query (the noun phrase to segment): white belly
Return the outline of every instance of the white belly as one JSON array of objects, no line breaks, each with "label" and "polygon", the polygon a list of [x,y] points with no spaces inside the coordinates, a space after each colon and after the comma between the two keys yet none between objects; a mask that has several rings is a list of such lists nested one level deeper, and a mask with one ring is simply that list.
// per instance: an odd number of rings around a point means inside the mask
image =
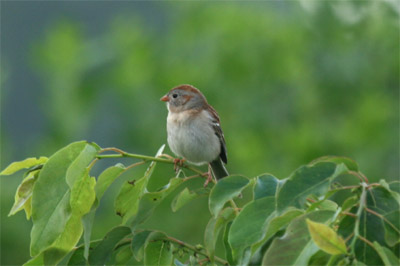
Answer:
[{"label": "white belly", "polygon": [[169,113],[167,120],[168,143],[171,149],[175,154],[184,158],[190,162],[197,164],[202,164],[210,162],[217,158],[220,153],[220,143],[218,138],[215,134],[206,113],[203,112],[196,117],[200,119],[188,119],[188,115],[184,113],[174,114]]}]

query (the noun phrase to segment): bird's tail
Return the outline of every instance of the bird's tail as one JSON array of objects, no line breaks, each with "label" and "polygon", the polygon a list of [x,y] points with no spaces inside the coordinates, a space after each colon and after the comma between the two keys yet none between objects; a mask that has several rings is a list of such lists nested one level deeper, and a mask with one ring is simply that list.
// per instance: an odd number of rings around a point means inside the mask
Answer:
[{"label": "bird's tail", "polygon": [[217,180],[222,178],[228,176],[229,174],[226,169],[223,163],[220,158],[217,158],[217,159],[211,162],[210,165],[212,169],[212,171],[214,175]]}]

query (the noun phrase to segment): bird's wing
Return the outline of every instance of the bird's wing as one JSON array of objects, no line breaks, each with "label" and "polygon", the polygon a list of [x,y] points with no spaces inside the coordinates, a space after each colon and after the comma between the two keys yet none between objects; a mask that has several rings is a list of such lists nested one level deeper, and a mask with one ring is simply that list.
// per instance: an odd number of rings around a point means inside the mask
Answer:
[{"label": "bird's wing", "polygon": [[209,105],[208,111],[209,111],[212,117],[212,125],[215,133],[219,139],[221,147],[220,157],[222,161],[226,164],[227,164],[227,153],[225,141],[224,136],[222,129],[220,125],[220,120],[218,115],[214,108]]}]

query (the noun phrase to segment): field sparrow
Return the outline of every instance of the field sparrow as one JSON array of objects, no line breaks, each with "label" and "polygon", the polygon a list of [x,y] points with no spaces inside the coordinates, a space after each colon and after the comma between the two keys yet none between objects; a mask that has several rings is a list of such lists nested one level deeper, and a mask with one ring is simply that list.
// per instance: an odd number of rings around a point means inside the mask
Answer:
[{"label": "field sparrow", "polygon": [[[196,165],[209,164],[216,179],[224,178],[228,173],[224,166],[227,162],[227,155],[224,135],[221,128],[219,116],[212,106],[209,105],[204,95],[197,89],[190,85],[180,85],[170,90],[161,100],[167,103],[168,112],[167,123],[168,143],[170,148],[175,154]],[[208,181],[212,178],[210,174]]]}]

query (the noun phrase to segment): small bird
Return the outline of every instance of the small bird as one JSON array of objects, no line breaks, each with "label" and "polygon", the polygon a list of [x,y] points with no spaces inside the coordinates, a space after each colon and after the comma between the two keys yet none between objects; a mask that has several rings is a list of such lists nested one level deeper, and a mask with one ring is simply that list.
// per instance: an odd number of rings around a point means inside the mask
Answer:
[{"label": "small bird", "polygon": [[[213,107],[209,105],[204,95],[196,88],[190,85],[184,84],[176,87],[172,89],[164,96],[160,100],[167,103],[168,114],[167,121],[168,144],[173,153],[196,165],[202,165],[208,163],[211,168],[214,175],[217,180],[229,175],[224,165],[227,163],[227,154],[225,141],[223,132],[221,128],[219,116]],[[205,186],[212,180],[210,170]]]}]

